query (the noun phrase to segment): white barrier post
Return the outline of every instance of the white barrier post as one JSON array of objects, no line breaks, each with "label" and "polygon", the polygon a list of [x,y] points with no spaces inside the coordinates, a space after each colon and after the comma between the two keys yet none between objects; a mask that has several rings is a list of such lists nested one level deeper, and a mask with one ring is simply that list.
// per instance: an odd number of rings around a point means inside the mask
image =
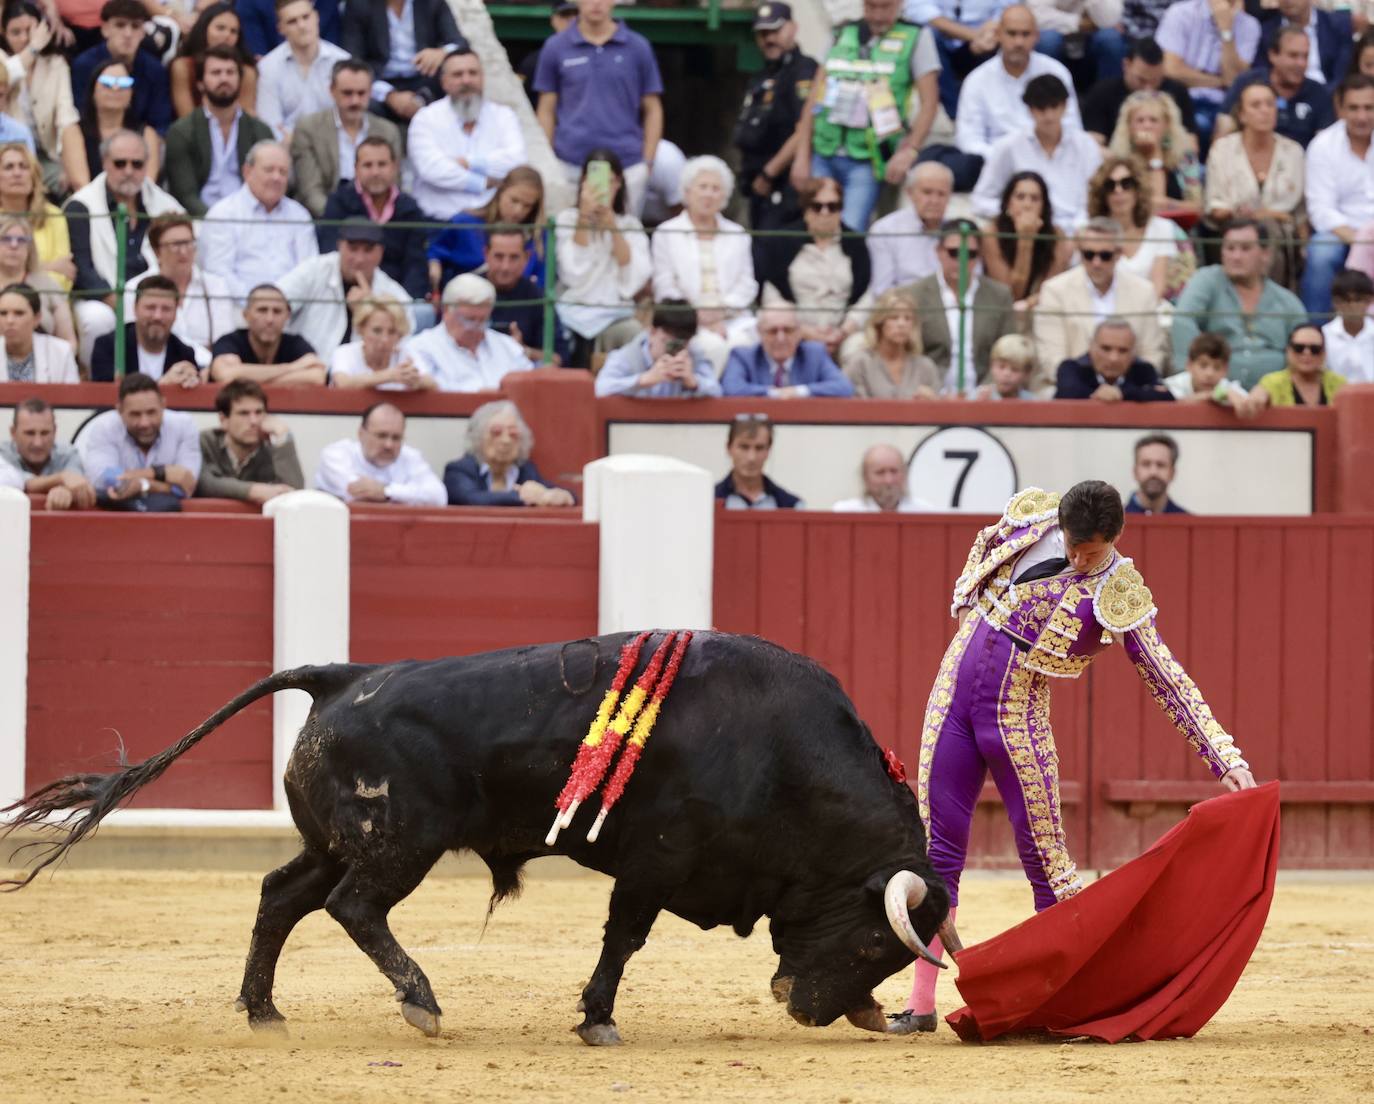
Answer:
[{"label": "white barrier post", "polygon": [[[349,511],[338,499],[319,491],[305,490],[282,495],[265,503],[263,513],[274,520],[274,669],[281,670],[304,665],[346,662],[349,657],[349,584],[350,580]],[[275,694],[273,704],[273,799],[276,810],[287,808],[282,777],[297,735],[307,717],[312,699],[306,692],[294,690]]]},{"label": "white barrier post", "polygon": [[30,552],[30,503],[26,493],[10,487],[0,487],[0,626],[5,626],[0,635],[0,806],[11,804],[25,795],[27,682],[28,671]]},{"label": "white barrier post", "polygon": [[713,531],[714,515],[713,483],[708,471],[668,456],[624,454],[593,461],[584,468],[584,520],[600,524],[599,633],[646,629],[706,629],[712,626]]}]

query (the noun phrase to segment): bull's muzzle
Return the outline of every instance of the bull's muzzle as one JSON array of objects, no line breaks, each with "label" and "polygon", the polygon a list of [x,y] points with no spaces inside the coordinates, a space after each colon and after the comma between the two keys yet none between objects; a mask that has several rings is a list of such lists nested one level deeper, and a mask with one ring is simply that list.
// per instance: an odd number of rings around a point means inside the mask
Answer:
[{"label": "bull's muzzle", "polygon": [[884,899],[886,915],[894,932],[904,945],[920,958],[940,968],[947,968],[947,964],[932,955],[911,924],[909,912],[921,906],[929,890],[924,880],[912,871],[902,870],[892,876],[885,888]]}]

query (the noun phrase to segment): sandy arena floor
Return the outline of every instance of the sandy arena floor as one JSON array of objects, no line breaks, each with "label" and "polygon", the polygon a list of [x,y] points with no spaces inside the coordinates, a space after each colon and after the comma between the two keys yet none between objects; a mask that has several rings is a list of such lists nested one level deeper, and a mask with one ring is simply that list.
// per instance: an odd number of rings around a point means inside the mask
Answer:
[{"label": "sandy arena floor", "polygon": [[[774,963],[765,933],[744,942],[722,930],[704,933],[672,917],[662,918],[647,947],[630,963],[616,1012],[626,1046],[591,1050],[570,1033],[578,992],[596,957],[609,883],[597,878],[539,881],[537,863],[524,899],[502,907],[479,942],[487,885],[474,878],[432,879],[391,915],[398,936],[429,974],[445,1012],[443,1036],[430,1041],[403,1023],[386,982],[332,921],[318,912],[296,929],[278,972],[277,1003],[289,1020],[290,1038],[276,1043],[254,1036],[232,1008],[257,900],[257,877],[235,874],[166,874],[68,870],[1,899],[0,1098],[7,1104],[92,1104],[177,1101],[386,1101],[758,1100],[949,1103],[1058,1101],[1110,1096],[1131,1101],[1370,1101],[1374,1086],[1374,880],[1281,882],[1265,937],[1228,1005],[1195,1040],[1110,1046],[1080,1042],[964,1045],[943,1024],[936,1035],[904,1040],[866,1035],[844,1024],[810,1032],[792,1023],[767,994]],[[1025,916],[1030,895],[1018,878],[969,877],[959,924],[967,943],[1001,930]],[[900,1009],[907,977],[891,979],[877,994],[888,1009]]]}]

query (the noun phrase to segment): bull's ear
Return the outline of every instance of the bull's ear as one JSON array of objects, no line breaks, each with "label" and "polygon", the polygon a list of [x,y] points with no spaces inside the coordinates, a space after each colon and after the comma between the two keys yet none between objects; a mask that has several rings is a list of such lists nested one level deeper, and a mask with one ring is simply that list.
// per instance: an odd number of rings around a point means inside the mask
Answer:
[{"label": "bull's ear", "polygon": [[883,900],[887,884],[887,879],[878,874],[874,874],[865,882],[864,887],[865,895],[874,898],[880,902]]}]

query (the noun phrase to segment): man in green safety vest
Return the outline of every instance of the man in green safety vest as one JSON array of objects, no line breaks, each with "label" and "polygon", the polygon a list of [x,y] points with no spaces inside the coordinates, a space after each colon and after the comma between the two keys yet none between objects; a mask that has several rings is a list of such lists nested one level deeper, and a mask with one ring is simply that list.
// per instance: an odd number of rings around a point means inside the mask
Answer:
[{"label": "man in green safety vest", "polygon": [[[812,89],[798,125],[798,147],[791,171],[796,187],[810,177],[834,178],[844,191],[843,221],[850,230],[866,231],[883,181],[900,186],[911,168],[933,122],[938,105],[939,58],[934,36],[916,26],[898,21],[902,0],[864,0],[862,19],[842,25]],[[913,114],[912,96],[920,98]]]}]

